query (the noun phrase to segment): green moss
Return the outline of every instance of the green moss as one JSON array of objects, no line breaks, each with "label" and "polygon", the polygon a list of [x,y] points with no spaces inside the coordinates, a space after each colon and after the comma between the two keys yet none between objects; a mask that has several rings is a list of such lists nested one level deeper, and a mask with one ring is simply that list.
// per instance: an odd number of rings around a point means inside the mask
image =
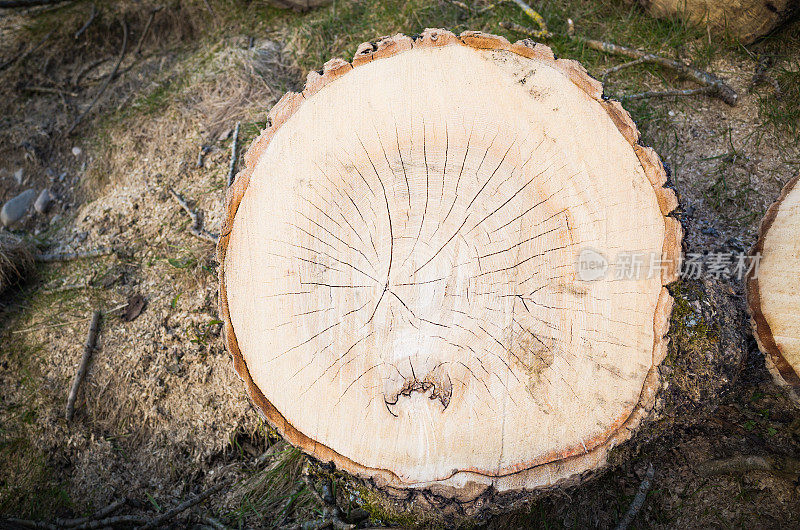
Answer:
[{"label": "green moss", "polygon": [[702,288],[698,285],[685,282],[678,282],[670,287],[670,292],[674,299],[674,304],[670,324],[670,336],[682,345],[702,349],[718,342],[718,333],[712,324],[706,321],[701,313],[694,310],[691,302],[700,301],[703,296]]},{"label": "green moss", "polygon": [[361,501],[360,506],[369,513],[371,522],[388,526],[417,527],[424,523],[419,518],[412,513],[392,506],[384,497],[376,493],[367,486],[360,486],[356,490]]}]

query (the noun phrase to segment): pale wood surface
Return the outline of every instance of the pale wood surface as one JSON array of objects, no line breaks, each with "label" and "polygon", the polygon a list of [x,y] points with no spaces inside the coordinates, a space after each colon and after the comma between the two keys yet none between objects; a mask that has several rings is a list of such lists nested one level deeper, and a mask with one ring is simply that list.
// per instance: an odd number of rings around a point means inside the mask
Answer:
[{"label": "pale wood surface", "polygon": [[353,67],[339,60],[328,63],[322,76],[312,72],[304,95],[287,95],[271,114],[272,125],[252,147],[246,158],[248,166],[229,194],[229,221],[220,241],[222,311],[229,347],[257,405],[290,442],[345,469],[398,487],[448,485],[462,492],[478,484],[503,490],[544,486],[602,464],[609,447],[628,438],[652,402],[658,381],[654,367],[663,359],[671,299],[663,285],[675,278],[674,268],[632,280],[615,280],[611,271],[599,281],[579,281],[575,260],[588,247],[612,259],[622,253],[675,257],[680,248],[680,224],[664,216],[677,205],[672,191],[661,187],[667,178],[654,152],[636,145],[636,128],[619,105],[600,101],[601,86],[572,61],[555,61],[546,46],[510,43],[498,37],[429,30],[415,41],[399,36],[360,48]]},{"label": "pale wood surface", "polygon": [[749,43],[768,33],[795,13],[800,9],[800,0],[640,0],[650,13],[658,17],[684,17],[696,23],[708,24],[718,30],[725,30],[745,43]]},{"label": "pale wood surface", "polygon": [[797,270],[800,266],[800,187],[797,183],[800,176],[787,183],[778,201],[771,206],[762,222],[760,236],[753,253],[761,253],[758,270],[751,274],[748,281],[748,300],[753,320],[754,329],[760,348],[764,352],[768,368],[779,383],[788,387],[793,398],[800,402],[800,319],[800,275]]}]

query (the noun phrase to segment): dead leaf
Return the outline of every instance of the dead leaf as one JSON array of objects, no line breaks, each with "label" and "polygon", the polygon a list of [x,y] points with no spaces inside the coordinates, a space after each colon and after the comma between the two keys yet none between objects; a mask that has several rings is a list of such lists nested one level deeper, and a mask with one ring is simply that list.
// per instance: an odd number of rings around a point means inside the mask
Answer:
[{"label": "dead leaf", "polygon": [[122,316],[122,320],[128,322],[135,320],[139,316],[146,306],[146,299],[140,294],[138,293],[131,296],[128,300],[124,315]]}]

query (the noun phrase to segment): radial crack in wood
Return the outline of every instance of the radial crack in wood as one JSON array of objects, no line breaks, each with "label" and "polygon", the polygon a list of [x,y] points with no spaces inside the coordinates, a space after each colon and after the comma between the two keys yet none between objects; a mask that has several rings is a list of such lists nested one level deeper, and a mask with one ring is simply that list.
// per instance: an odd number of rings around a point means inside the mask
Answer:
[{"label": "radial crack in wood", "polygon": [[800,300],[800,278],[797,271],[800,266],[800,188],[800,174],[787,183],[777,201],[770,207],[761,223],[758,240],[752,251],[754,261],[748,272],[747,295],[754,333],[760,349],[764,353],[767,367],[777,382],[788,389],[791,397],[800,405],[800,321],[797,317]]},{"label": "radial crack in wood", "polygon": [[[219,245],[221,309],[228,348],[256,406],[287,440],[312,455],[384,487],[426,489],[464,501],[473,500],[489,487],[502,491],[547,487],[603,465],[611,447],[629,438],[651,406],[658,386],[657,366],[664,357],[672,299],[664,286],[674,280],[682,232],[678,222],[667,216],[677,204],[657,155],[639,145],[635,124],[618,103],[602,100],[602,86],[573,61],[555,60],[548,47],[469,31],[458,37],[444,30],[427,30],[415,39],[400,35],[360,46],[352,65],[336,59],[310,75],[303,94],[288,93],[269,114],[268,126],[245,156],[246,165],[227,194],[228,214]],[[667,265],[629,277],[616,277],[610,259],[634,255]]]}]

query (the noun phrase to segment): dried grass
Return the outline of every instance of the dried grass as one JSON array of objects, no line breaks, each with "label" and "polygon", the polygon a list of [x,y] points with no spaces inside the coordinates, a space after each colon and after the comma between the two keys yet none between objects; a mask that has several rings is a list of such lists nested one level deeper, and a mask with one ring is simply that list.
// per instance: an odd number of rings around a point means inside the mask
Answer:
[{"label": "dried grass", "polygon": [[20,281],[32,267],[33,263],[33,255],[29,246],[21,239],[13,235],[0,233],[0,292],[3,292],[7,287]]},{"label": "dried grass", "polygon": [[204,136],[211,141],[237,121],[250,122],[263,122],[269,109],[282,95],[290,79],[296,77],[294,69],[283,61],[281,47],[275,42],[265,39],[255,41],[251,49],[227,48],[215,55],[208,70],[192,83],[193,89],[183,100],[183,110],[190,109],[188,116],[198,128],[204,131]]},{"label": "dried grass", "polygon": [[299,450],[281,441],[272,461],[265,469],[254,474],[240,483],[232,490],[227,503],[231,510],[227,515],[226,519],[235,519],[239,524],[255,515],[264,526],[284,526],[290,521],[301,521],[314,518],[314,514],[319,508],[313,496],[307,490],[302,477],[302,470],[306,460]]}]

